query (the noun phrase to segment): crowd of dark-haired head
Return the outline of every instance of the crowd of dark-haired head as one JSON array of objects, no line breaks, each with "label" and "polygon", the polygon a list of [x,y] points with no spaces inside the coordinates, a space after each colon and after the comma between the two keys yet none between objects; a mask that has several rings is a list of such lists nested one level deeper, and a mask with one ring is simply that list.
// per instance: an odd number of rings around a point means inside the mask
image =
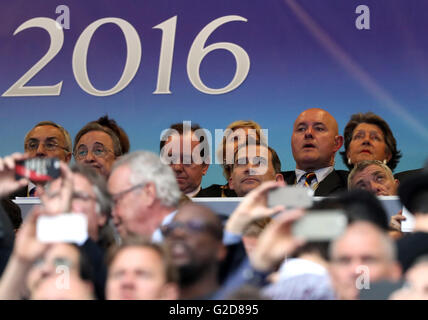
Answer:
[{"label": "crowd of dark-haired head", "polygon": [[[312,300],[353,299],[428,299],[428,271],[428,168],[394,172],[402,156],[393,133],[387,122],[372,112],[353,114],[341,135],[334,117],[327,110],[312,108],[303,111],[294,122],[290,145],[296,168],[291,171],[281,171],[281,156],[269,144],[265,132],[258,123],[251,120],[235,120],[225,130],[220,144],[213,153],[208,142],[211,136],[197,124],[177,123],[162,132],[159,151],[131,151],[131,142],[124,129],[126,125],[105,116],[86,124],[72,140],[66,129],[52,121],[39,122],[24,136],[24,148],[0,160],[0,299],[45,300],[70,299],[86,300],[235,299]],[[81,241],[48,242],[40,233],[39,221],[47,216],[61,217],[65,214],[84,214],[86,237]],[[60,177],[41,182],[30,175],[15,175],[22,160],[51,157],[60,159]],[[203,188],[203,178],[216,158],[224,173],[214,184]],[[335,169],[335,155],[344,146],[341,156],[349,171]],[[36,204],[24,214],[22,205],[33,199]]]}]

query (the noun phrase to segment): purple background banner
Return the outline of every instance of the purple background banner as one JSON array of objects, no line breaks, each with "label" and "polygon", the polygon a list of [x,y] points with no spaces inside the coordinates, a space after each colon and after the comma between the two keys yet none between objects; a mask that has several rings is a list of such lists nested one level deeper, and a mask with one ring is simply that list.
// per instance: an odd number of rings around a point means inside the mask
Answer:
[{"label": "purple background banner", "polygon": [[[107,113],[126,129],[131,141],[131,150],[145,149],[158,152],[160,132],[172,123],[190,120],[210,130],[214,138],[214,129],[224,129],[230,122],[240,119],[253,119],[269,130],[269,143],[280,155],[283,170],[292,170],[295,166],[290,145],[292,126],[297,115],[306,108],[322,107],[334,115],[341,131],[353,113],[373,111],[388,121],[404,155],[395,172],[421,167],[428,155],[428,40],[427,1],[383,0],[348,1],[336,0],[270,0],[266,1],[230,0],[205,1],[195,0],[177,1],[155,0],[87,1],[15,0],[3,2],[0,14],[0,95],[2,95],[47,52],[51,44],[49,34],[41,28],[30,28],[13,35],[20,25],[33,18],[44,17],[56,20],[60,14],[54,13],[58,5],[67,5],[70,10],[70,29],[63,29],[64,42],[60,50],[25,86],[52,86],[62,81],[61,93],[55,96],[0,97],[0,157],[23,149],[23,140],[27,131],[38,121],[50,120],[60,123],[74,136],[83,125]],[[116,94],[102,97],[89,94],[80,87],[73,73],[72,62],[76,42],[87,27],[97,20],[108,17],[124,19],[135,28],[141,42],[142,56],[136,74],[125,88]],[[238,87],[227,93],[214,95],[201,92],[191,84],[186,68],[190,49],[199,32],[212,21],[225,16],[239,16],[248,20],[224,23],[209,35],[205,46],[221,42],[230,42],[242,48],[248,55],[250,62],[248,75]],[[89,45],[87,60],[87,71],[91,83],[97,90],[108,90],[115,86],[122,74],[127,58],[126,41],[120,28],[112,23],[103,25],[96,30]],[[214,50],[203,58],[199,68],[200,77],[206,86],[215,89],[227,86],[235,75],[236,65],[234,56],[227,50]],[[163,31],[153,27],[177,16],[169,94],[152,94],[156,90]],[[357,30],[355,22],[359,15],[355,11],[360,3],[370,8],[370,30]],[[212,165],[203,184],[224,183],[219,165]],[[341,158],[336,156],[336,168],[345,168]]]}]

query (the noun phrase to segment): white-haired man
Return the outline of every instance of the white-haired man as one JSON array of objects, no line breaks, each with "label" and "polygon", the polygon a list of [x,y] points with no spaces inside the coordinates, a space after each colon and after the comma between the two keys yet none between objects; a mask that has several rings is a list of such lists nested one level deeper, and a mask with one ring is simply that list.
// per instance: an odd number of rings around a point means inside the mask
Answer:
[{"label": "white-haired man", "polygon": [[128,234],[132,233],[145,236],[151,236],[154,241],[162,241],[162,236],[159,227],[170,222],[175,215],[181,195],[174,173],[170,167],[162,163],[159,157],[153,153],[144,151],[138,151],[126,155],[117,160],[112,169],[108,182],[108,189],[113,199],[113,216],[115,224],[119,232],[122,237]]}]

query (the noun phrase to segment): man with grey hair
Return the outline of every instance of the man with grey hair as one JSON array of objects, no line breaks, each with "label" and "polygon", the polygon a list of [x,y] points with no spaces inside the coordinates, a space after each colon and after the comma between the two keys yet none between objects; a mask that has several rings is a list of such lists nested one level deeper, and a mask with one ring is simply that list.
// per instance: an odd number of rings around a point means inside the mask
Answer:
[{"label": "man with grey hair", "polygon": [[160,159],[156,154],[145,151],[136,151],[122,157],[115,162],[108,180],[108,188],[113,200],[113,219],[121,237],[132,233],[151,237],[155,241],[162,241],[162,236],[159,227],[168,223],[173,219],[177,209],[181,195],[174,173],[170,167],[162,163]]},{"label": "man with grey hair", "polygon": [[[42,158],[49,157],[55,157],[67,163],[70,162],[72,154],[72,144],[70,136],[67,130],[57,123],[50,121],[41,121],[34,126],[25,136],[24,141],[24,150],[31,157],[38,157]],[[30,181],[28,185],[21,188],[9,196],[12,200],[16,197],[29,197],[36,196],[36,185]]]},{"label": "man with grey hair", "polygon": [[371,282],[383,280],[398,281],[401,275],[401,268],[397,260],[396,248],[394,243],[385,232],[381,231],[378,227],[371,223],[364,221],[359,221],[350,224],[344,234],[333,242],[330,247],[330,273],[333,287],[338,299],[349,300],[357,299],[359,295],[359,290],[369,290]]},{"label": "man with grey hair", "polygon": [[[395,179],[391,170],[386,164],[378,160],[365,160],[357,164],[350,173],[348,177],[348,190],[359,189],[363,189],[377,196],[392,196],[397,195],[398,185],[399,187],[399,181]],[[398,238],[402,236],[401,231],[401,222],[407,219],[402,214],[402,210],[398,213],[390,218],[390,226],[391,230],[390,235],[394,238]]]},{"label": "man with grey hair", "polygon": [[356,189],[364,189],[378,196],[388,196],[397,195],[397,190],[399,183],[397,179],[395,179],[389,167],[379,160],[365,160],[357,164],[350,173],[348,177],[348,186],[349,190]]},{"label": "man with grey hair", "polygon": [[63,127],[56,123],[51,121],[43,121],[36,124],[25,136],[24,145],[25,152],[34,157],[56,157],[67,163],[71,160],[72,145],[69,133]]}]

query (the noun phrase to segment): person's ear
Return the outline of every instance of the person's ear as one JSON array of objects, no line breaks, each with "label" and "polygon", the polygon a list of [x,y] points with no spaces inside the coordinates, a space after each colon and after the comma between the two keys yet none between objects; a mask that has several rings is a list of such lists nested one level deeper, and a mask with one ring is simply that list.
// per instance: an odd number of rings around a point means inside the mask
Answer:
[{"label": "person's ear", "polygon": [[233,184],[233,180],[231,176],[228,181],[229,188],[230,190],[234,190]]},{"label": "person's ear", "polygon": [[282,174],[280,173],[279,173],[275,175],[275,181],[279,182],[280,181],[284,181],[284,178]]},{"label": "person's ear", "polygon": [[339,135],[338,135],[336,136],[335,137],[335,151],[337,152],[342,146],[344,142],[344,140],[343,136]]},{"label": "person's ear", "polygon": [[207,172],[209,168],[209,164],[204,163],[202,164],[203,168],[202,172],[203,176],[206,175]]},{"label": "person's ear", "polygon": [[157,198],[157,193],[155,184],[153,182],[149,182],[142,188],[142,192],[146,193],[145,194],[146,199],[146,203],[147,207],[148,207],[152,206],[155,202]]}]

